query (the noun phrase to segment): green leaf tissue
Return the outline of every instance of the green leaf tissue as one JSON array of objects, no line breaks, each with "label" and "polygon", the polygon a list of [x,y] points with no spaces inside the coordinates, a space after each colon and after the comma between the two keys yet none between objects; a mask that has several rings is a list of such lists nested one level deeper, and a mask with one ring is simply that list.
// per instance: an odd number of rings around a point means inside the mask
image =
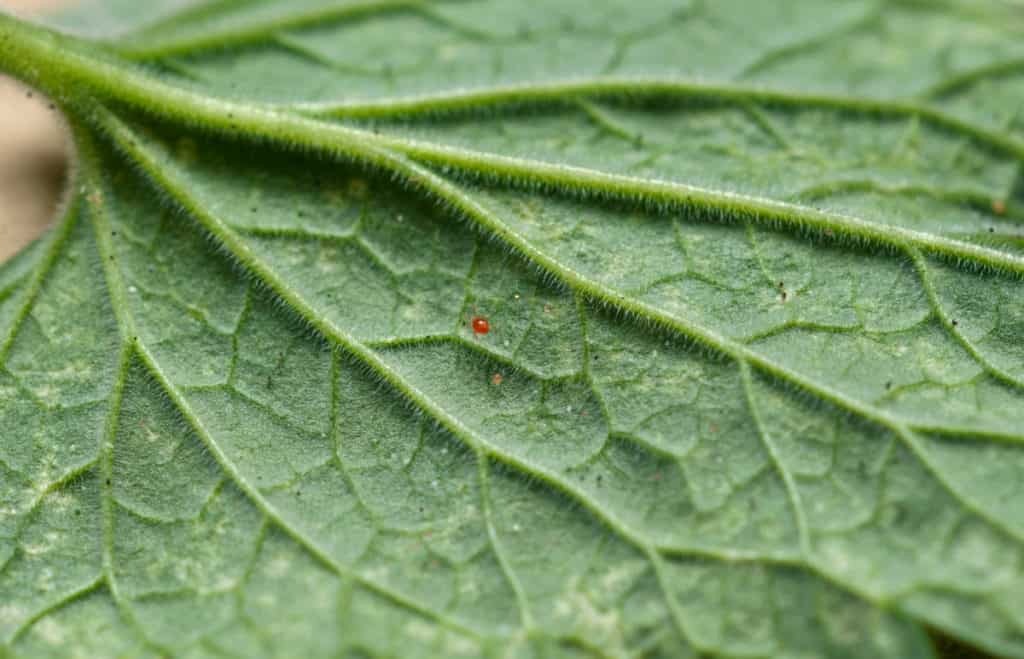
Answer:
[{"label": "green leaf tissue", "polygon": [[1013,0],[110,0],[35,25],[0,14],[0,70],[49,96],[70,124],[77,156],[62,214],[46,235],[0,267],[0,655],[7,658],[310,657],[931,659],[947,641],[999,656],[1024,658],[1024,4]]}]

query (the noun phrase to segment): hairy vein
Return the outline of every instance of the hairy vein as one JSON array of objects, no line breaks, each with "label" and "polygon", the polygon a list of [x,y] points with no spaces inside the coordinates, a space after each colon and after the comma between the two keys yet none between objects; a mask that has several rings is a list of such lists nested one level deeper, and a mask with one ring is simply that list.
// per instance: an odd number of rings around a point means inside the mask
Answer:
[{"label": "hairy vein", "polygon": [[[289,522],[241,472],[223,450],[195,412],[181,390],[173,384],[153,354],[137,333],[122,278],[110,253],[103,253],[103,260],[112,304],[125,337],[126,360],[136,356],[187,421],[233,483],[246,494],[262,513],[321,563],[336,574],[355,580],[398,605],[414,613],[472,638],[478,638],[477,632],[461,623],[408,598],[396,591],[342,565],[293,524]],[[91,174],[101,169],[101,161],[93,148],[83,141],[80,146],[80,156]],[[104,211],[96,206],[93,217],[97,227],[98,241],[109,246],[110,227],[104,225]],[[107,580],[118,599],[111,572],[107,572]],[[99,191],[104,186],[94,177],[92,185]],[[108,491],[103,499],[111,499]]]},{"label": "hairy vein", "polygon": [[[536,476],[581,503],[621,536],[642,547],[647,545],[641,534],[611,512],[604,509],[573,481],[556,472],[527,462],[472,430],[427,394],[407,381],[375,351],[317,311],[310,302],[267,263],[237,234],[222,220],[195,199],[177,175],[157,160],[151,152],[141,146],[136,136],[113,115],[106,114],[103,121],[107,132],[121,151],[138,163],[149,179],[158,189],[164,191],[207,231],[248,271],[261,281],[315,330],[367,366],[378,376],[471,448],[482,452],[494,459]],[[790,557],[704,549],[699,547],[668,547],[672,551],[721,560],[744,561],[786,561]],[[420,185],[429,184],[447,189],[448,185],[426,170],[412,169]],[[391,158],[392,167],[416,167]]]},{"label": "hairy vein", "polygon": [[[139,61],[154,60],[215,49],[235,48],[269,40],[281,33],[326,23],[357,19],[394,12],[411,11],[425,11],[427,3],[422,0],[365,0],[354,2],[335,2],[258,21],[246,22],[222,20],[203,30],[203,22],[223,18],[239,7],[237,1],[221,2],[214,5],[201,5],[194,11],[173,14],[142,29],[118,37],[111,45],[125,57]],[[200,28],[190,30],[196,24]]]},{"label": "hairy vein", "polygon": [[[91,91],[152,114],[203,130],[231,136],[243,134],[287,146],[361,162],[394,172],[393,153],[400,153],[444,168],[455,169],[492,179],[555,187],[586,194],[705,209],[714,214],[794,227],[902,249],[908,243],[926,252],[1015,273],[1024,273],[1024,258],[967,243],[782,202],[715,191],[682,184],[638,179],[595,171],[500,156],[383,135],[299,116],[280,108],[255,107],[212,98],[164,83],[83,47],[81,43],[34,28],[19,27],[19,31],[5,36],[3,28],[9,20],[0,15],[0,37],[16,37],[15,46],[65,72],[68,78],[86,82]],[[818,97],[822,101],[848,111],[857,110],[870,114],[890,114],[896,111],[945,124],[1024,160],[1024,145],[1012,139],[923,107],[875,101]],[[88,116],[94,103],[76,87],[53,90],[57,96],[74,96]],[[572,98],[573,92],[562,85],[532,88],[534,92],[553,99]],[[575,84],[604,86],[619,93],[643,91],[634,88],[636,80]],[[773,96],[790,100],[816,97],[764,91],[760,102],[770,103]],[[679,83],[667,83],[668,91],[680,92]],[[654,92],[667,84],[652,82],[649,90]],[[748,89],[739,95],[744,102],[752,100]],[[40,73],[32,68],[22,74],[37,77]],[[45,87],[54,80],[34,80]],[[519,89],[529,98],[531,88]]]},{"label": "hairy vein", "polygon": [[598,77],[563,81],[501,85],[410,96],[325,103],[286,104],[275,107],[284,110],[295,110],[313,117],[360,119],[392,119],[467,113],[492,113],[499,110],[513,110],[531,107],[568,107],[580,100],[600,101],[633,104],[697,101],[705,104],[742,106],[752,104],[767,107],[794,109],[823,109],[874,117],[918,119],[946,131],[964,136],[1019,159],[1024,159],[1024,142],[943,111],[929,104],[911,101],[838,95],[826,93],[790,91],[748,84],[707,82],[673,78],[643,77]]}]

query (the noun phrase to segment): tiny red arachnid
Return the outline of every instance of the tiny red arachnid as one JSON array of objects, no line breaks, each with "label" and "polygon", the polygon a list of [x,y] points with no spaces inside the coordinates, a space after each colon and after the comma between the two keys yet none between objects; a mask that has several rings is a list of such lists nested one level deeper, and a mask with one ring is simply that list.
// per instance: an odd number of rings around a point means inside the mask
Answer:
[{"label": "tiny red arachnid", "polygon": [[481,316],[474,316],[471,321],[471,327],[475,335],[482,335],[490,332],[490,324],[488,320]]}]

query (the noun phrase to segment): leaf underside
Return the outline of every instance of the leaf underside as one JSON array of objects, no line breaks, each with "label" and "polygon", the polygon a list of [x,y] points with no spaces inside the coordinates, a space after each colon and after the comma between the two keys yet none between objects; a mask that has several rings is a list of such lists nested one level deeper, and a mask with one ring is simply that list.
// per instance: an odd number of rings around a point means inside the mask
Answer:
[{"label": "leaf underside", "polygon": [[[108,42],[67,42],[71,56],[38,78],[71,117],[79,153],[73,202],[55,230],[0,270],[0,656],[81,656],[934,657],[926,627],[996,653],[1024,658],[1024,8],[1008,2],[657,0],[436,2],[253,0],[111,4],[94,32],[123,30]],[[168,13],[143,25],[124,21],[156,8]],[[474,333],[475,316],[489,319],[490,332]]]}]

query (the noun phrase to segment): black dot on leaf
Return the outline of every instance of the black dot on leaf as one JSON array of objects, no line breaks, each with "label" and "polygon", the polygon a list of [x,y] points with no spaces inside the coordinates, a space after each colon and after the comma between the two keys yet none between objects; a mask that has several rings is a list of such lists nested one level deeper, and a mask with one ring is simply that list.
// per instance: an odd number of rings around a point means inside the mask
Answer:
[{"label": "black dot on leaf", "polygon": [[958,321],[955,319],[951,320],[952,327],[957,327],[958,325]]}]

